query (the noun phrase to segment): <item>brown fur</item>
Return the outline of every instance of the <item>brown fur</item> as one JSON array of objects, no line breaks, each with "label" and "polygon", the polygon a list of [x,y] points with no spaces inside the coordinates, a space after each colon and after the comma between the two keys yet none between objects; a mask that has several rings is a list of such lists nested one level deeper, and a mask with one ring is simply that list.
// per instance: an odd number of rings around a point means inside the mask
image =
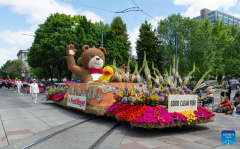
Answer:
[{"label": "brown fur", "polygon": [[[70,55],[69,52],[69,50],[73,50],[74,54],[75,54],[77,50],[75,49],[74,45],[68,45],[66,49],[67,59],[68,68],[70,71],[78,76],[81,82],[82,83],[86,83],[93,80],[92,75],[91,77],[90,71],[83,69],[88,67],[89,62],[92,58],[92,54],[100,56],[101,54],[101,58],[104,62],[103,67],[105,63],[105,57],[104,53],[106,52],[105,48],[101,47],[97,48],[91,48],[87,45],[84,45],[82,48],[81,61],[84,68],[77,66],[75,62],[74,55]],[[116,76],[114,75],[110,78],[110,82],[118,82],[118,80]],[[127,68],[128,67],[123,64],[120,68],[121,69],[125,72],[126,72]],[[126,81],[122,76],[123,80],[121,81],[125,82]],[[130,77],[132,76],[131,74]],[[135,80],[134,82],[136,82]]]}]

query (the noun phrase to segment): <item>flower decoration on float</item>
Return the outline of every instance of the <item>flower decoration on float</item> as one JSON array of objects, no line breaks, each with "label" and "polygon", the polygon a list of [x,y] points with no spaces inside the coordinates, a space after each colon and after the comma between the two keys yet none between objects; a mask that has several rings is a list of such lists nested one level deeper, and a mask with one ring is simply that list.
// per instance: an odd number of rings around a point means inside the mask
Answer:
[{"label": "flower decoration on float", "polygon": [[[173,67],[171,67],[169,72],[166,71],[166,75],[167,76],[163,77],[158,69],[154,67],[154,63],[152,63],[152,67],[153,73],[156,77],[152,77],[148,65],[146,58],[146,53],[144,53],[143,65],[138,71],[138,64],[136,64],[132,79],[127,80],[128,76],[129,73],[125,73],[121,70],[116,67],[115,59],[112,66],[115,72],[115,74],[119,74],[119,76],[123,76],[127,81],[125,86],[124,82],[119,81],[119,86],[115,86],[117,90],[113,92],[114,103],[108,108],[104,114],[114,116],[118,119],[134,123],[153,123],[163,125],[173,124],[179,121],[181,122],[185,122],[189,125],[194,123],[200,119],[208,119],[215,116],[212,112],[201,106],[197,106],[197,110],[192,111],[192,110],[176,112],[169,113],[167,110],[168,106],[168,99],[169,95],[191,95],[195,93],[197,89],[203,85],[203,81],[206,76],[211,70],[207,71],[203,76],[198,82],[196,86],[193,90],[188,89],[187,84],[192,74],[195,70],[195,64],[193,64],[193,69],[187,76],[183,83],[181,78],[178,74],[178,65],[175,70],[175,57],[173,63]],[[146,83],[142,82],[138,84],[134,84],[134,79],[139,77],[143,69],[146,79]],[[154,81],[159,87],[152,86],[152,81]],[[131,87],[127,86],[127,82],[131,84]],[[121,81],[121,77],[117,78]]]}]

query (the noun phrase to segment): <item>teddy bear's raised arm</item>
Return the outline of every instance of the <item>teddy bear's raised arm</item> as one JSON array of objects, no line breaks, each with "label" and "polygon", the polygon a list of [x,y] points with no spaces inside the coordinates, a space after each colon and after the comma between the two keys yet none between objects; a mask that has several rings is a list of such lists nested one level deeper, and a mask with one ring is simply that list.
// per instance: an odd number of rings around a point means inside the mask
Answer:
[{"label": "teddy bear's raised arm", "polygon": [[81,80],[81,76],[85,74],[85,72],[84,74],[85,70],[77,65],[76,65],[75,61],[74,56],[77,50],[75,49],[74,45],[68,45],[66,49],[66,53],[68,57],[67,60],[68,69],[73,73],[76,74]]}]

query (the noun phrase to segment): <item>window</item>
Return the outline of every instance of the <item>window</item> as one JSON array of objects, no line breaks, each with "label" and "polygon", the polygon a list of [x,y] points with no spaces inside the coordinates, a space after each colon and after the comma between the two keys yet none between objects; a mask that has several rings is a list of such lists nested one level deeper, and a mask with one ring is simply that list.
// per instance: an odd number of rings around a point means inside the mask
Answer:
[{"label": "window", "polygon": [[215,20],[214,20],[212,21],[211,22],[211,23],[215,23]]},{"label": "window", "polygon": [[27,58],[22,58],[22,62],[26,62]]},{"label": "window", "polygon": [[218,15],[218,19],[222,20],[224,18],[220,15]]},{"label": "window", "polygon": [[238,24],[240,27],[240,22]]},{"label": "window", "polygon": [[22,53],[23,58],[24,57],[27,57],[27,53]]},{"label": "window", "polygon": [[229,20],[225,17],[222,19],[227,22]]},{"label": "window", "polygon": [[231,19],[227,20],[231,23],[234,21]]},{"label": "window", "polygon": [[234,24],[237,24],[237,21],[234,21]]},{"label": "window", "polygon": [[210,20],[215,18],[215,16],[213,15],[209,16],[208,15],[208,19],[210,19]]}]

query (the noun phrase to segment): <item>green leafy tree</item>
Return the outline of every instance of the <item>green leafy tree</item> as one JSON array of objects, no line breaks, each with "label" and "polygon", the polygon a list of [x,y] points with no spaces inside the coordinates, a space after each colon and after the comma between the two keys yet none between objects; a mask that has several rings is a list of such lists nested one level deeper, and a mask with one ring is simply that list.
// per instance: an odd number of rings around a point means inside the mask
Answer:
[{"label": "green leafy tree", "polygon": [[0,76],[1,74],[0,78],[5,79],[7,79],[7,74],[8,76],[7,72],[7,68],[11,65],[11,60],[9,60],[1,66],[0,71]]},{"label": "green leafy tree", "polygon": [[174,14],[165,19],[160,21],[157,29],[159,38],[160,41],[161,39],[161,43],[158,47],[158,51],[159,53],[162,57],[162,62],[161,60],[163,70],[161,70],[164,74],[165,70],[169,70],[169,67],[172,65],[173,61],[173,57],[175,54],[175,34],[177,37],[177,55],[179,59],[179,70],[178,68],[179,73],[182,77],[188,73],[192,68],[193,64],[195,61],[195,59],[191,58],[193,52],[191,46],[191,41],[190,34],[195,34],[193,33],[197,31],[194,29],[198,26],[198,22],[194,19],[190,19],[189,17],[184,18],[179,14]]},{"label": "green leafy tree", "polygon": [[146,21],[142,24],[139,30],[140,34],[139,33],[139,37],[136,42],[136,48],[138,59],[138,64],[141,66],[144,59],[144,52],[146,52],[146,56],[148,61],[148,65],[153,76],[152,66],[152,62],[154,63],[156,68],[161,69],[161,59],[160,55],[157,51],[157,47],[159,42],[157,37],[156,36],[156,32],[155,28],[153,31],[151,24]]},{"label": "green leafy tree", "polygon": [[99,44],[98,40],[96,40],[98,35],[94,24],[87,20],[88,19],[84,16],[77,15],[72,17],[68,15],[56,13],[57,14],[51,14],[43,24],[40,24],[38,28],[35,33],[36,35],[33,43],[30,49],[27,60],[30,66],[34,69],[41,68],[49,73],[51,80],[55,75],[56,70],[57,72],[56,78],[60,79],[66,76],[70,81],[72,74],[68,69],[67,65],[66,46],[70,44],[74,44],[77,51],[75,60],[79,58],[81,54],[81,47],[87,43],[90,47],[95,46]]},{"label": "green leafy tree", "polygon": [[[109,55],[114,54],[116,57],[116,61],[117,65],[119,65],[123,64],[127,65],[128,59],[130,55],[129,54],[129,49],[131,44],[129,40],[129,37],[127,33],[127,29],[126,25],[121,18],[122,17],[115,17],[112,22],[111,25],[111,27],[112,31],[109,31],[107,35],[108,36],[107,43],[109,47],[111,47],[110,52],[106,55]],[[113,40],[110,39],[112,38]]]},{"label": "green leafy tree", "polygon": [[227,80],[229,77],[229,75],[233,75],[231,76],[236,78],[239,77],[240,77],[240,66],[239,68],[240,62],[239,58],[240,56],[240,28],[237,26],[239,25],[232,25],[227,27],[231,30],[231,32],[229,46],[224,49],[223,54],[223,58],[222,63],[223,61],[223,67],[225,74],[225,79]]}]

